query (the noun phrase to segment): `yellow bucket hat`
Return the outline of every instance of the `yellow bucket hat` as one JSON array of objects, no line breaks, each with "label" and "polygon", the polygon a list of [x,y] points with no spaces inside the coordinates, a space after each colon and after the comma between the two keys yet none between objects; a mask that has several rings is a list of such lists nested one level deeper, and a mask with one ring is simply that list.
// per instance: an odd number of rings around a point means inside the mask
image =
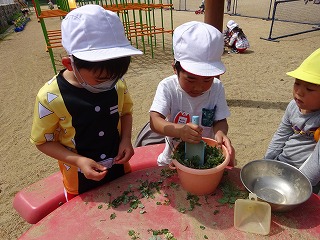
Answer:
[{"label": "yellow bucket hat", "polygon": [[292,77],[308,82],[315,84],[320,85],[320,48],[319,48],[303,61],[301,65],[295,70],[290,72],[285,73]]}]

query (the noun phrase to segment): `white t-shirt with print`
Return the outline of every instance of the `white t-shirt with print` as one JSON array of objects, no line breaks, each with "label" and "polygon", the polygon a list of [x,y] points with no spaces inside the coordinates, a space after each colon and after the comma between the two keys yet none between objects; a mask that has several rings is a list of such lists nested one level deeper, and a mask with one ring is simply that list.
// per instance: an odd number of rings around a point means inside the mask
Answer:
[{"label": "white t-shirt with print", "polygon": [[[230,112],[226,102],[225,93],[223,85],[219,79],[215,78],[210,89],[200,96],[196,97],[192,97],[185,92],[180,86],[177,75],[173,75],[164,79],[159,83],[150,111],[157,112],[165,116],[167,121],[177,123],[185,124],[191,122],[192,116],[199,116],[199,124],[203,129],[203,137],[215,138],[212,127],[215,122],[226,118],[230,116]],[[166,137],[166,145],[164,151],[159,156],[157,161],[159,166],[168,165],[171,161],[172,147],[174,143],[172,137]]]}]

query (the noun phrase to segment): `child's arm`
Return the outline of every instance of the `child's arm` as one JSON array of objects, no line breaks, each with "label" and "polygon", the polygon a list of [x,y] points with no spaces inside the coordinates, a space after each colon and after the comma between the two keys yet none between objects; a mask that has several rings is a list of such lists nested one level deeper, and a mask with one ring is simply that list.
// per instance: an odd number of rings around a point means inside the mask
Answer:
[{"label": "child's arm", "polygon": [[132,123],[132,115],[130,114],[126,114],[122,116],[121,117],[121,140],[119,146],[118,154],[115,158],[115,164],[124,164],[124,163],[129,161],[130,159],[134,154],[134,152],[131,141]]},{"label": "child's arm", "polygon": [[302,165],[299,169],[310,181],[312,185],[312,186],[316,186],[320,181],[320,141],[318,141],[316,146],[312,154]]},{"label": "child's arm", "polygon": [[186,142],[193,143],[197,143],[201,141],[202,135],[202,128],[199,126],[191,123],[183,124],[178,124],[166,121],[164,116],[161,114],[157,112],[151,111],[150,114],[150,126],[153,131],[159,134],[164,135],[170,137],[179,138]]},{"label": "child's arm", "polygon": [[107,168],[99,164],[93,160],[89,158],[80,155],[69,150],[58,142],[47,142],[40,145],[36,145],[36,146],[40,151],[53,158],[57,159],[66,163],[72,165],[79,167],[87,179],[89,179],[97,181],[101,180],[105,176],[107,172]]},{"label": "child's arm", "polygon": [[290,103],[282,119],[282,120],[272,138],[270,142],[264,157],[266,159],[272,159],[270,160],[278,159],[278,156],[283,152],[283,148],[288,140],[290,136],[294,134],[290,120],[290,109],[288,110],[290,107],[291,103]]},{"label": "child's arm", "polygon": [[230,38],[228,43],[231,48],[234,44],[237,38],[238,34],[237,33],[233,33],[231,37]]},{"label": "child's arm", "polygon": [[[226,119],[224,119],[217,121],[213,126],[213,131],[215,135],[215,139],[218,143],[220,145],[224,145],[227,149],[231,157],[231,161],[234,161],[234,159],[233,159],[235,154],[234,152],[234,148],[233,148],[230,140],[227,136],[228,130],[228,124]],[[231,165],[233,166],[234,164],[232,163]]]}]

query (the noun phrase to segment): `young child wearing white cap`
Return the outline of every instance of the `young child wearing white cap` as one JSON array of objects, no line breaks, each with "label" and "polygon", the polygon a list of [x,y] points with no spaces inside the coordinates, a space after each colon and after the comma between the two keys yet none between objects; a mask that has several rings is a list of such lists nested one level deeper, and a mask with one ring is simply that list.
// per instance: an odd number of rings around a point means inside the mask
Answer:
[{"label": "young child wearing white cap", "polygon": [[[173,67],[175,74],[162,80],[159,84],[150,110],[150,125],[152,130],[157,133],[166,136],[166,145],[164,151],[159,156],[157,161],[160,166],[169,164],[171,161],[171,149],[173,138],[179,138],[185,142],[194,143],[199,143],[202,137],[214,138],[220,144],[224,144],[234,158],[234,150],[227,135],[228,129],[227,118],[230,114],[227,104],[223,85],[217,77],[225,72],[225,67],[221,60],[224,48],[223,36],[221,32],[212,26],[202,22],[192,21],[181,25],[174,30],[173,39],[174,58],[175,60]],[[192,116],[200,116],[200,124],[196,125],[191,123]]]},{"label": "young child wearing white cap", "polygon": [[39,91],[36,99],[33,122],[30,140],[42,152],[53,158],[57,159],[63,176],[63,181],[67,200],[90,189],[119,177],[130,171],[130,166],[128,162],[134,153],[131,142],[132,120],[132,101],[125,82],[122,78],[127,71],[130,63],[130,56],[143,53],[131,46],[125,35],[123,26],[119,18],[116,14],[97,5],[86,5],[72,11],[63,19],[61,27],[62,44],[69,56],[62,59],[62,64],[66,67],[44,85]]},{"label": "young child wearing white cap", "polygon": [[270,143],[264,158],[267,159],[278,160],[289,164],[297,168],[308,177],[316,193],[319,193],[320,169],[320,149],[319,134],[317,130],[320,126],[320,48],[315,51],[307,58],[303,62],[296,70],[286,73],[295,79],[293,90],[293,99],[288,105],[281,122]]},{"label": "young child wearing white cap", "polygon": [[227,28],[224,32],[224,38],[225,46],[231,49],[228,53],[243,53],[244,51],[250,47],[249,42],[246,35],[245,35],[243,31],[235,21],[231,20],[229,20],[227,24]]}]

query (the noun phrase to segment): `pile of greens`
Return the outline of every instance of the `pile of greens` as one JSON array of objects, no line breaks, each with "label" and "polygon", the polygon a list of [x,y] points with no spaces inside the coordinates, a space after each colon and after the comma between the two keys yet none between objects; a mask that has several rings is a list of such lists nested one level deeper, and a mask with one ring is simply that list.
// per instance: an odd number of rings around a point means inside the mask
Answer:
[{"label": "pile of greens", "polygon": [[173,153],[173,154],[172,158],[177,160],[178,162],[187,167],[195,169],[208,169],[213,168],[221,164],[225,159],[221,148],[209,146],[209,145],[205,143],[204,165],[200,167],[200,157],[198,156],[194,156],[190,159],[186,159],[185,156],[185,142],[181,141],[178,145]]}]

